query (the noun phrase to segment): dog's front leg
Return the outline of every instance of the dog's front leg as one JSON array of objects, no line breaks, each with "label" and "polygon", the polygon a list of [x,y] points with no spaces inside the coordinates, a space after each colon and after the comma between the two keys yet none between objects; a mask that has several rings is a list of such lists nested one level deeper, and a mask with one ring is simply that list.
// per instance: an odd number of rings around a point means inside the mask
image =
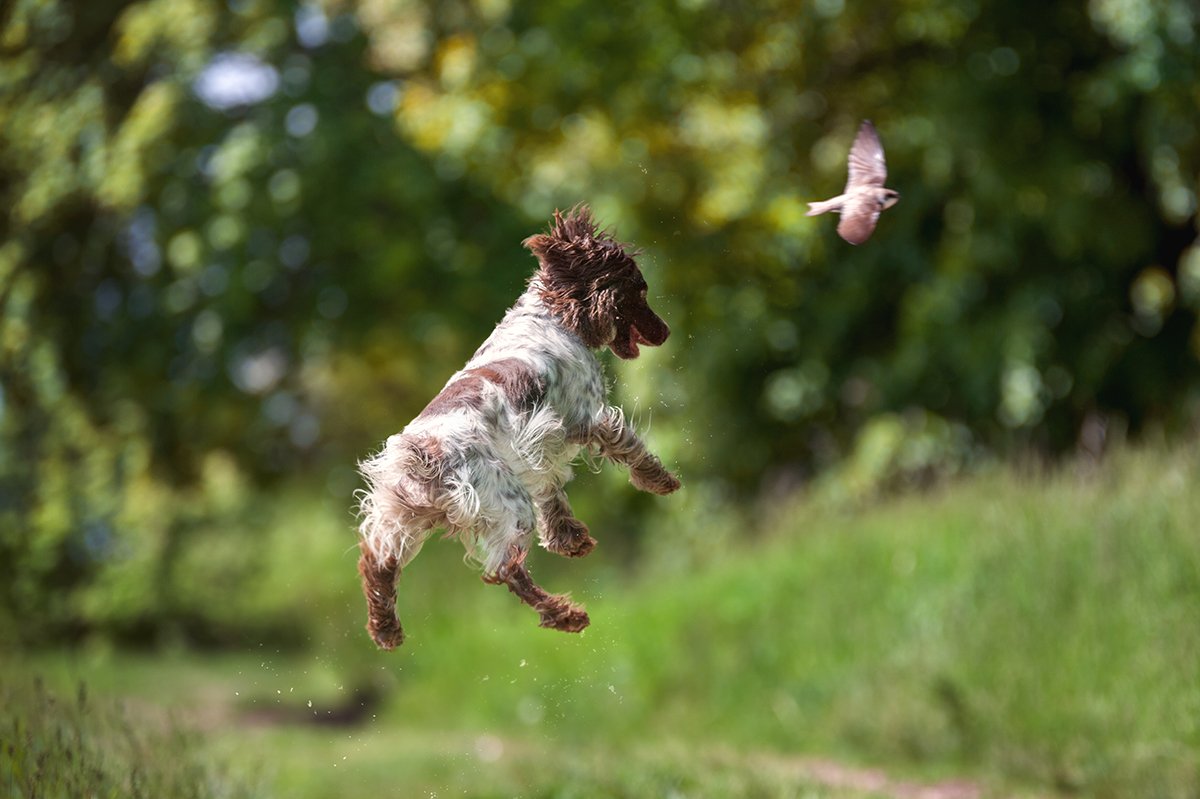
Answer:
[{"label": "dog's front leg", "polygon": [[660,495],[670,494],[679,489],[681,484],[677,477],[665,468],[659,458],[648,451],[644,443],[627,422],[620,408],[610,406],[604,409],[596,423],[583,434],[584,443],[598,446],[600,454],[615,462],[627,465],[630,470],[630,483],[640,490]]},{"label": "dog's front leg", "polygon": [[562,488],[555,488],[545,497],[536,501],[539,537],[543,547],[556,554],[569,558],[582,557],[590,553],[596,545],[595,539],[590,536],[587,525],[575,517]]}]

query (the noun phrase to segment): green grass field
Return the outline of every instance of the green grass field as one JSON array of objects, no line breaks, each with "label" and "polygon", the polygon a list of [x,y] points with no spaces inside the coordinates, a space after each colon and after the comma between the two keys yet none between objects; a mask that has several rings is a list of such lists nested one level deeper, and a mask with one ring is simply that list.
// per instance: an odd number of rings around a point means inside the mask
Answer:
[{"label": "green grass field", "polygon": [[[533,567],[551,590],[572,590],[591,612],[592,628],[578,637],[537,629],[534,615],[462,567],[456,543],[431,543],[400,584],[400,605],[411,638],[397,653],[376,653],[362,631],[352,554],[343,535],[296,541],[297,580],[333,569],[334,587],[313,591],[311,612],[320,631],[309,652],[278,652],[249,641],[241,652],[129,654],[97,645],[76,651],[3,656],[0,666],[9,697],[0,720],[8,774],[22,751],[51,751],[54,731],[33,734],[25,717],[46,716],[46,707],[11,699],[37,678],[68,699],[82,680],[95,700],[123,703],[121,727],[189,730],[191,753],[223,776],[212,796],[720,797],[1058,795],[1196,797],[1200,787],[1200,454],[1184,448],[1123,450],[1098,469],[1000,470],[926,492],[849,510],[804,500],[773,510],[743,548],[692,573],[646,567],[631,575],[601,557],[556,564],[540,552]],[[118,756],[177,762],[144,744]],[[315,530],[345,526],[334,510]]]}]

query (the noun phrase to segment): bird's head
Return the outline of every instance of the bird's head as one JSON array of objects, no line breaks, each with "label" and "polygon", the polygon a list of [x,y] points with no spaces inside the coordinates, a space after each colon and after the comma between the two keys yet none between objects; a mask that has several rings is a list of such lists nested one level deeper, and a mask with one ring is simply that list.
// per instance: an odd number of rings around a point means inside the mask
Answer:
[{"label": "bird's head", "polygon": [[890,208],[896,204],[900,198],[900,196],[898,192],[892,189],[888,189],[884,188],[882,192],[880,199],[882,211]]}]

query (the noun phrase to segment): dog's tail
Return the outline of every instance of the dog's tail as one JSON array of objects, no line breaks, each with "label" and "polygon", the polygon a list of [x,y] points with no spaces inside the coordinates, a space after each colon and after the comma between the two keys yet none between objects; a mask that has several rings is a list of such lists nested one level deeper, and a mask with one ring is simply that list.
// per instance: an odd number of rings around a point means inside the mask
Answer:
[{"label": "dog's tail", "polygon": [[359,530],[364,549],[369,548],[376,562],[382,563],[392,559],[402,568],[418,554],[430,528],[447,520],[439,507],[438,493],[443,490],[446,477],[442,472],[442,463],[424,442],[401,435],[391,436],[381,451],[359,463],[359,470],[367,484],[367,489],[357,491]]},{"label": "dog's tail", "polygon": [[359,545],[361,554],[358,566],[368,607],[368,619],[366,628],[371,638],[381,649],[391,650],[403,643],[404,633],[396,611],[396,582],[401,569],[393,556],[380,561],[364,541]]}]

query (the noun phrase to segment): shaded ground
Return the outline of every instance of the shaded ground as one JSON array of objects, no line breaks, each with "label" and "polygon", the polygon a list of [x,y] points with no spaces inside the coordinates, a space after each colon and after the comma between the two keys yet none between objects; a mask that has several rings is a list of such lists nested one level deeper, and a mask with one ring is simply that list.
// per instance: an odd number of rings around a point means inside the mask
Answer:
[{"label": "shaded ground", "polygon": [[[826,757],[796,755],[759,751],[743,751],[725,746],[697,747],[681,742],[660,742],[661,752],[646,759],[669,763],[668,771],[692,763],[704,763],[703,770],[761,775],[769,783],[800,789],[820,789],[823,795],[888,797],[892,799],[972,799],[1015,795],[986,786],[982,781],[964,778],[923,780],[897,776],[884,769],[859,766]],[[272,703],[259,707],[226,706],[223,713],[208,714],[205,720],[211,732],[249,726],[268,731],[332,728],[356,729],[371,737],[388,739],[388,724],[374,722],[379,696],[359,691],[349,693],[342,702],[304,707]],[[533,764],[544,764],[562,755],[541,741],[501,736],[490,732],[434,731],[423,730],[421,736],[429,757],[441,756],[453,761],[460,757],[477,760],[481,770],[504,765],[522,770]],[[589,746],[588,758],[601,762],[600,771],[629,763],[630,753]]]}]

